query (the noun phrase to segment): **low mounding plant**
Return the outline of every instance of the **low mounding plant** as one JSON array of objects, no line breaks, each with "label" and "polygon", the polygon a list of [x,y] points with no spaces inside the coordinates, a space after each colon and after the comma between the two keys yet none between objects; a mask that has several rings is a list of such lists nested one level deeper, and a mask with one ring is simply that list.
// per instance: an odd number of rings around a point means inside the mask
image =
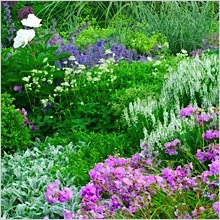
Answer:
[{"label": "low mounding plant", "polygon": [[28,119],[26,117],[27,113],[25,109],[19,110],[21,109],[16,109],[14,105],[12,103],[14,99],[8,94],[4,92],[1,96],[1,148],[2,152],[12,153],[19,149],[25,149],[30,146],[31,142],[31,130],[26,122],[27,122]]},{"label": "low mounding plant", "polygon": [[[74,198],[70,201],[71,207],[78,207],[79,202],[77,198],[78,190],[74,185],[74,178],[70,178],[67,173],[65,176],[61,175],[59,171],[51,172],[54,165],[61,166],[66,166],[65,154],[75,151],[72,143],[63,146],[59,145],[52,145],[48,144],[49,140],[42,144],[38,139],[32,148],[24,151],[18,151],[12,155],[5,154],[1,161],[1,177],[2,181],[1,190],[1,218],[6,219],[19,219],[23,218],[36,219],[40,219],[44,217],[44,215],[49,215],[53,218],[58,219],[60,218],[60,213],[62,210],[62,206],[56,205],[52,207],[48,206],[44,199],[45,187],[45,183],[48,184],[54,180],[52,179],[59,179],[66,185],[70,185],[74,195]],[[19,137],[25,138],[25,136],[20,134]]]},{"label": "low mounding plant", "polygon": [[[63,218],[81,218],[79,219],[92,218],[156,218],[214,218],[219,215],[218,198],[219,154],[218,149],[219,145],[215,143],[219,137],[219,133],[216,126],[210,127],[209,121],[213,116],[202,113],[200,109],[189,106],[179,112],[180,120],[186,120],[194,115],[199,126],[207,125],[205,132],[198,137],[205,141],[203,145],[198,147],[195,153],[185,147],[188,144],[194,144],[193,142],[189,143],[184,140],[176,139],[170,142],[165,143],[164,153],[174,158],[175,163],[168,161],[156,151],[151,151],[146,143],[142,142],[141,145],[142,152],[134,155],[130,158],[116,157],[111,156],[102,163],[96,164],[94,168],[89,171],[90,181],[86,186],[81,189],[80,194],[82,201],[80,207],[77,211],[74,209],[67,210],[63,209]],[[54,200],[59,203],[60,197],[57,198],[55,191],[49,194]],[[186,163],[173,155],[177,155],[183,159],[187,158],[190,162]],[[166,207],[163,206],[166,202]],[[182,152],[181,156],[178,154]]]}]

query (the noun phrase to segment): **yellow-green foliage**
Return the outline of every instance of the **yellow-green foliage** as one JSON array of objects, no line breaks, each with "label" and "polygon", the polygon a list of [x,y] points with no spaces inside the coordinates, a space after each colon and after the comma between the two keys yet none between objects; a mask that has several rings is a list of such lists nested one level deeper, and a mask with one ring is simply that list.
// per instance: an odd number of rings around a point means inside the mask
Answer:
[{"label": "yellow-green foliage", "polygon": [[108,38],[113,34],[114,30],[109,28],[107,29],[90,26],[87,29],[83,30],[74,42],[75,44],[81,48],[83,48],[90,44],[94,44],[100,39],[102,39],[103,40]]},{"label": "yellow-green foliage", "polygon": [[162,34],[161,33],[155,34],[149,37],[145,34],[142,32],[137,32],[128,40],[127,47],[130,49],[134,49],[142,53],[150,52],[148,53],[154,52],[153,47],[154,49],[154,46],[158,45],[159,49],[163,47],[165,48],[163,49],[168,49],[168,45],[166,37]]}]

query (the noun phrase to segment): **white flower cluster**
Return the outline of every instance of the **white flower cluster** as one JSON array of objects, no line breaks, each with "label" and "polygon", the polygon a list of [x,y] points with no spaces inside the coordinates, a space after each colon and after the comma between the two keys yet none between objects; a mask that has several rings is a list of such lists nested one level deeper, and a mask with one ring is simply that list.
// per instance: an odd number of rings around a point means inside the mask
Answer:
[{"label": "white flower cluster", "polygon": [[40,88],[42,88],[42,83],[46,83],[51,84],[53,83],[53,74],[51,70],[49,74],[48,71],[44,70],[40,70],[34,69],[30,71],[32,73],[29,76],[25,77],[22,78],[23,81],[27,83],[24,85],[26,89],[30,90],[35,89],[36,94],[37,93],[40,92]]},{"label": "white flower cluster", "polygon": [[[79,64],[74,56],[70,56],[67,60],[74,61],[74,66],[75,64],[76,68],[65,67],[63,68],[64,74],[64,82],[63,82],[54,89],[54,93],[55,92],[53,95],[54,97],[61,93],[66,92],[72,91],[78,86],[77,83],[77,76],[81,74],[85,71],[86,68],[85,65]],[[65,64],[67,64],[67,61],[62,62]]]},{"label": "white flower cluster", "polygon": [[116,80],[117,76],[116,77],[113,73],[113,69],[111,67],[114,63],[114,66],[118,64],[115,64],[115,60],[112,56],[111,58],[105,59],[101,58],[99,62],[101,63],[94,66],[97,68],[93,73],[89,72],[86,73],[87,79],[89,81],[93,83],[102,79],[102,75],[106,73],[108,73],[110,78],[106,81],[113,82]]},{"label": "white flower cluster", "polygon": [[[163,140],[173,137],[176,132],[180,133],[184,131],[182,126],[190,126],[192,127],[196,124],[190,120],[184,120],[187,125],[185,125],[177,118],[180,108],[185,107],[180,105],[180,101],[179,97],[187,94],[191,98],[190,102],[195,108],[197,105],[196,96],[200,96],[202,108],[208,108],[218,103],[218,66],[218,55],[210,55],[202,58],[202,61],[197,58],[193,59],[187,59],[180,62],[176,71],[170,73],[167,81],[163,86],[159,102],[150,98],[147,100],[137,100],[132,103],[130,103],[128,108],[124,109],[124,116],[126,121],[129,126],[137,126],[139,119],[144,117],[147,123],[151,124],[154,129],[149,134],[146,128],[142,128],[145,136],[144,140],[153,147],[155,145],[162,147]],[[159,107],[163,109],[163,123],[155,119],[155,113]]]}]

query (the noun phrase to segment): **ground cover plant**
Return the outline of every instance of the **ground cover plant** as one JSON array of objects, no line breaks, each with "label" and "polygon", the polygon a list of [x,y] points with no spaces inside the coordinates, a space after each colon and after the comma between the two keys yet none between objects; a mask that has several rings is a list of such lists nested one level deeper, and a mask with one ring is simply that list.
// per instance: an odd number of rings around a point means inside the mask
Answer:
[{"label": "ground cover plant", "polygon": [[48,2],[31,2],[3,1],[1,11],[2,26],[1,57],[2,64],[1,125],[2,134],[1,149],[1,184],[1,218],[17,219],[27,218],[36,219],[162,219],[218,219],[219,215],[219,122],[218,72],[219,74],[218,2],[133,2],[129,1],[109,2],[64,2],[60,1]]}]

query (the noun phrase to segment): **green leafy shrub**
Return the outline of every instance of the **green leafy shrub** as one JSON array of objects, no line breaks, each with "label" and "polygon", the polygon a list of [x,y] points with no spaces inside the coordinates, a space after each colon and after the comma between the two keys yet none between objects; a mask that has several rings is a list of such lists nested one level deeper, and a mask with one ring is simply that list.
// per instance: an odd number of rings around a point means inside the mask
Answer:
[{"label": "green leafy shrub", "polygon": [[12,103],[14,99],[10,97],[10,95],[4,92],[1,96],[1,148],[2,152],[6,152],[11,153],[15,152],[18,149],[26,149],[31,143],[31,136],[30,132],[31,132],[30,128],[25,126],[24,123],[24,117],[21,113],[21,112],[16,110],[14,105]]},{"label": "green leafy shrub", "polygon": [[[69,176],[66,172],[64,177],[59,171],[51,172],[51,170],[55,165],[63,167],[67,166],[65,156],[68,151],[69,155],[75,149],[72,143],[61,146],[61,145],[50,145],[47,140],[43,143],[37,140],[32,148],[25,151],[18,151],[13,155],[6,155],[1,159],[2,165],[1,206],[1,217],[4,219],[21,219],[25,218],[34,219],[41,219],[46,216],[50,216],[52,218],[57,219],[61,218],[62,205],[57,204],[51,207],[46,201],[45,197],[46,185],[59,178],[63,184],[70,186],[74,194],[73,198],[69,204],[71,208],[77,208],[79,204],[79,190],[74,185],[74,178]],[[22,133],[22,138],[25,138]]]},{"label": "green leafy shrub", "polygon": [[[129,148],[129,143],[126,136],[122,134],[118,135],[115,133],[110,133],[102,134],[90,132],[89,133],[85,132],[77,131],[71,132],[73,133],[68,133],[71,140],[74,144],[75,151],[70,152],[66,152],[66,158],[67,165],[65,166],[55,165],[53,169],[54,173],[58,170],[65,176],[68,174],[74,178],[74,182],[76,186],[83,186],[89,182],[89,177],[88,172],[95,164],[104,160],[110,155],[114,155],[129,156],[135,153],[135,149]],[[60,136],[60,134],[57,135]]]},{"label": "green leafy shrub", "polygon": [[[42,112],[42,100],[47,99],[52,95],[54,90],[56,86],[57,80],[63,79],[64,72],[60,70],[54,66],[55,60],[61,58],[66,57],[66,54],[55,56],[56,46],[46,48],[46,41],[42,40],[40,33],[37,40],[37,36],[36,38],[37,43],[31,42],[27,47],[23,48],[19,48],[15,50],[7,49],[3,49],[2,54],[2,69],[3,69],[1,77],[2,79],[2,91],[10,94],[15,98],[14,103],[18,108],[25,108],[28,112],[29,118],[33,120],[40,129],[35,132],[34,135],[39,135],[39,132],[46,132],[52,129],[52,124],[49,120],[52,113],[53,109],[47,112],[46,114]],[[14,91],[14,86],[22,86],[22,92]],[[57,120],[58,116],[53,119]]]}]

